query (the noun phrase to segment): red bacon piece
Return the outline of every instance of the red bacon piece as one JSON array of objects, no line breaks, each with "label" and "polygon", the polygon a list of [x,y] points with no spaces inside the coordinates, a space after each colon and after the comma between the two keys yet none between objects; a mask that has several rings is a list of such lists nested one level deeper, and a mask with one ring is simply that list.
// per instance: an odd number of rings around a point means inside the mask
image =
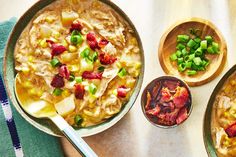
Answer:
[{"label": "red bacon piece", "polygon": [[109,42],[109,41],[105,39],[101,39],[98,44],[98,46],[102,48],[102,47],[106,46]]},{"label": "red bacon piece", "polygon": [[146,101],[145,109],[148,110],[150,108],[151,100],[152,99],[151,96],[150,92],[148,90],[147,93],[146,98],[147,96]]},{"label": "red bacon piece", "polygon": [[52,52],[51,50],[52,59],[55,55],[56,56],[62,54],[63,52],[67,50],[63,45],[61,45],[57,44],[50,40],[47,40],[45,41],[51,45]]},{"label": "red bacon piece", "polygon": [[91,40],[93,41],[87,41],[88,44],[92,50],[99,49],[101,48],[98,46],[98,42],[95,40]]},{"label": "red bacon piece", "polygon": [[68,80],[70,76],[70,72],[67,67],[66,65],[62,65],[59,69],[59,75],[62,77],[66,78]]},{"label": "red bacon piece", "polygon": [[161,101],[163,102],[167,102],[171,100],[172,94],[171,96],[170,92],[168,88],[162,88],[161,91]]},{"label": "red bacon piece", "polygon": [[236,137],[236,122],[232,124],[225,129],[226,134],[227,132],[228,137],[233,138],[231,137]]},{"label": "red bacon piece", "polygon": [[167,87],[170,91],[175,91],[175,90],[180,84],[180,82],[178,81],[170,80],[166,80],[164,81],[163,82],[163,86]]},{"label": "red bacon piece", "polygon": [[123,98],[125,98],[128,92],[127,88],[125,86],[121,86],[117,88],[117,96]]},{"label": "red bacon piece", "polygon": [[71,24],[70,31],[71,32],[75,30],[81,31],[83,27],[83,26],[79,21],[75,21]]},{"label": "red bacon piece", "polygon": [[54,76],[51,82],[51,86],[56,88],[60,88],[64,87],[65,83],[63,77],[62,77],[58,74]]},{"label": "red bacon piece", "polygon": [[100,49],[100,46],[99,48],[98,43],[96,39],[95,33],[91,32],[89,32],[86,37],[88,45],[89,45],[92,50],[99,49]]},{"label": "red bacon piece", "polygon": [[101,52],[99,56],[100,63],[104,65],[107,65],[112,64],[118,59],[110,55],[103,52]]},{"label": "red bacon piece", "polygon": [[89,32],[86,36],[87,41],[95,41],[96,39],[95,33],[91,32]]},{"label": "red bacon piece", "polygon": [[173,97],[173,101],[176,107],[178,108],[182,108],[187,102],[189,98],[189,94],[187,89],[184,87],[179,87],[179,85],[176,89],[176,92],[174,96]]},{"label": "red bacon piece", "polygon": [[84,86],[80,84],[76,84],[75,87],[75,98],[78,99],[83,99],[85,92]]},{"label": "red bacon piece", "polygon": [[183,121],[187,119],[188,116],[186,107],[182,107],[184,108],[181,108],[178,114],[178,117],[176,119],[176,123],[179,124],[183,122]]},{"label": "red bacon piece", "polygon": [[161,110],[159,106],[160,105],[156,105],[156,107],[152,109],[146,111],[146,114],[153,116],[157,116],[160,112]]},{"label": "red bacon piece", "polygon": [[84,71],[82,75],[83,78],[86,79],[102,79],[102,74],[104,73],[100,72],[102,73],[97,73],[88,71]]},{"label": "red bacon piece", "polygon": [[174,125],[176,123],[176,119],[178,115],[179,109],[177,108],[175,108],[172,112],[168,113],[169,112],[163,113],[161,113],[157,115],[158,119],[158,123],[160,124],[169,125]]}]

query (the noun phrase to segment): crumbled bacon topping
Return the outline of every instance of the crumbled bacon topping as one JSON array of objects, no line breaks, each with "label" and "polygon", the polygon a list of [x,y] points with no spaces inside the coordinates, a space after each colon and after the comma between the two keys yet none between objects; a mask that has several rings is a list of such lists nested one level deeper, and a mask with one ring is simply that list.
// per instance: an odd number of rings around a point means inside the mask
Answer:
[{"label": "crumbled bacon topping", "polygon": [[75,93],[74,91],[75,95],[75,98],[78,99],[83,99],[85,92],[84,86],[80,84],[76,84],[75,87]]},{"label": "crumbled bacon topping", "polygon": [[82,75],[83,78],[86,79],[102,79],[102,74],[104,73],[101,72],[99,73],[87,71],[84,71]]},{"label": "crumbled bacon topping", "polygon": [[231,137],[236,137],[236,122],[232,124],[225,129],[226,134],[227,132],[228,137],[233,138]]},{"label": "crumbled bacon topping", "polygon": [[99,56],[99,59],[101,64],[106,65],[112,64],[118,59],[106,53],[102,52],[101,52]]},{"label": "crumbled bacon topping", "polygon": [[47,40],[45,41],[51,45],[51,47],[50,45],[52,52],[51,50],[51,54],[52,58],[55,56],[59,55],[66,51],[67,50],[66,47],[65,47],[62,45],[57,44],[51,40]]},{"label": "crumbled bacon topping", "polygon": [[71,32],[75,30],[80,31],[81,31],[83,27],[83,26],[79,21],[75,21],[71,24],[70,31]]},{"label": "crumbled bacon topping", "polygon": [[101,39],[98,44],[99,47],[101,48],[105,46],[109,43],[109,41],[105,39]]},{"label": "crumbled bacon topping", "polygon": [[66,78],[68,80],[70,76],[70,72],[67,67],[66,65],[62,65],[61,67],[60,65],[59,71],[59,75],[62,77]]},{"label": "crumbled bacon topping", "polygon": [[117,96],[121,98],[125,98],[129,90],[129,89],[124,86],[120,86],[119,88],[118,86],[117,92]]},{"label": "crumbled bacon topping", "polygon": [[58,74],[54,76],[51,82],[51,86],[56,88],[60,88],[64,87],[65,83],[63,77],[62,77]]}]

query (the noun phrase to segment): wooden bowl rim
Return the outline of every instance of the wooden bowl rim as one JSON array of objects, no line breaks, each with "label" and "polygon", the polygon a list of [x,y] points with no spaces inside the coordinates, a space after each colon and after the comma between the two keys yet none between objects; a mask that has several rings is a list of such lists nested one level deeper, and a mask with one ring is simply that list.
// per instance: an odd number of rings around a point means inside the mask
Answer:
[{"label": "wooden bowl rim", "polygon": [[[227,45],[225,40],[221,32],[220,31],[211,21],[204,19],[196,17],[191,17],[193,18],[189,18],[181,20],[178,21],[173,24],[165,31],[160,40],[158,50],[158,56],[160,64],[164,72],[168,75],[174,75],[171,71],[165,64],[165,62],[162,56],[162,55],[164,44],[169,33],[174,29],[180,25],[184,24],[185,23],[194,22],[203,23],[211,28],[216,34],[219,38],[220,40],[221,48],[219,48],[223,51],[221,52],[223,56],[221,61],[218,67],[212,75],[210,75],[204,79],[203,79],[199,81],[189,81],[179,76],[178,77],[184,80],[188,85],[192,87],[195,86],[199,86],[207,83],[211,81],[217,77],[223,70],[225,66],[227,53]],[[223,66],[220,66],[221,65]]]}]

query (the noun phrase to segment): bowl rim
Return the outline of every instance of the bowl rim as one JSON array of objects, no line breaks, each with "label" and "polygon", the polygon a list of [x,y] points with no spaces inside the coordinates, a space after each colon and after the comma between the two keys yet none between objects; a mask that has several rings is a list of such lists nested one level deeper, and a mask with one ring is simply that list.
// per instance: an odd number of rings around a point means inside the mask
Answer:
[{"label": "bowl rim", "polygon": [[[168,27],[167,30],[165,30],[160,39],[160,41],[158,45],[158,51],[157,49],[158,59],[159,61],[163,71],[168,75],[174,75],[167,67],[165,64],[165,61],[164,61],[162,56],[163,52],[164,43],[169,33],[173,31],[176,27],[185,23],[192,22],[202,23],[209,26],[210,28],[214,30],[217,35],[220,39],[221,42],[223,46],[220,48],[223,50],[222,55],[223,55],[222,60],[220,65],[224,65],[218,67],[213,74],[206,78],[200,81],[192,82],[185,81],[188,85],[192,87],[197,86],[203,85],[213,80],[222,72],[226,65],[227,57],[227,44],[225,39],[221,31],[209,20],[198,17],[191,17],[183,19],[177,21]],[[181,78],[180,75],[179,77]]]},{"label": "bowl rim", "polygon": [[205,112],[203,118],[202,130],[203,134],[202,135],[206,152],[207,152],[208,156],[215,157],[217,157],[217,151],[215,148],[212,137],[211,133],[211,129],[212,111],[213,109],[216,96],[218,93],[222,88],[224,84],[230,76],[236,72],[236,64],[229,69],[227,71],[218,82],[216,86],[214,87],[213,92],[212,92],[207,104]]},{"label": "bowl rim", "polygon": [[[193,106],[192,96],[190,88],[186,82],[178,77],[170,75],[165,75],[163,76],[162,76],[155,78],[146,85],[142,92],[141,98],[141,102],[140,105],[141,103],[142,112],[147,120],[149,122],[156,127],[164,129],[168,129],[177,127],[183,124],[190,116],[192,112]],[[175,124],[170,126],[165,125],[161,125],[153,122],[149,119],[145,112],[145,107],[144,109],[145,104],[143,103],[145,103],[143,99],[146,94],[147,88],[149,88],[149,87],[152,83],[157,82],[163,80],[168,80],[166,79],[172,80],[176,80],[181,82],[187,89],[189,93],[190,97],[189,96],[190,100],[190,106],[188,114],[188,117],[183,121],[179,124]]]},{"label": "bowl rim", "polygon": [[[109,0],[98,0],[102,3],[106,5],[112,9],[130,26],[134,32],[134,35],[138,42],[139,47],[140,51],[141,60],[142,64],[140,70],[140,74],[137,81],[132,94],[129,100],[126,104],[123,105],[123,107],[119,113],[110,119],[107,120],[97,125],[89,127],[79,129],[76,131],[80,136],[85,137],[97,134],[101,132],[106,130],[114,125],[124,117],[129,111],[135,103],[137,98],[139,95],[142,85],[144,76],[145,62],[144,50],[140,36],[135,26],[126,13],[119,7],[113,2]],[[58,0],[42,0],[36,2],[21,15],[19,19],[18,19],[9,36],[4,50],[3,65],[3,78],[7,93],[8,96],[14,107],[17,111],[25,120],[36,128],[48,134],[54,136],[60,137],[64,136],[62,134],[58,134],[52,131],[51,128],[47,132],[47,128],[41,124],[37,122],[31,117],[23,110],[18,102],[14,100],[15,94],[11,93],[7,78],[7,62],[8,58],[7,54],[9,50],[11,40],[15,40],[13,38],[19,25],[21,25],[21,21],[28,18],[27,15],[29,15],[32,10],[36,10],[33,15],[25,25],[24,28],[25,28],[39,11]],[[20,34],[22,33],[24,29],[22,29],[21,31],[20,29]],[[44,3],[47,4],[42,7],[40,4],[43,5]],[[16,75],[15,71],[13,75]],[[14,48],[15,50],[15,44],[14,46],[13,50]],[[36,6],[40,6],[39,8]],[[14,54],[14,52],[10,53]],[[93,128],[93,131],[89,131],[92,130]],[[18,36],[17,39],[19,38]]]}]

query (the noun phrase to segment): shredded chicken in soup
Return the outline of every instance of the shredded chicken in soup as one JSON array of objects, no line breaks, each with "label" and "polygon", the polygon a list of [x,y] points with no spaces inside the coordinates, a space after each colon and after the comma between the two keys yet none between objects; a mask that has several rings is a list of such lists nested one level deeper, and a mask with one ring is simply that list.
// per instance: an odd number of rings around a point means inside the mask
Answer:
[{"label": "shredded chicken in soup", "polygon": [[111,8],[102,2],[95,0],[58,0],[37,13],[33,19],[24,30],[17,42],[14,55],[15,59],[15,68],[19,75],[18,80],[19,84],[18,88],[27,93],[28,97],[35,100],[42,100],[53,105],[58,113],[63,116],[70,125],[77,127],[85,127],[98,124],[110,118],[118,113],[129,99],[132,93],[140,73],[141,66],[141,58],[139,46],[134,34],[134,32],[125,20]]}]

